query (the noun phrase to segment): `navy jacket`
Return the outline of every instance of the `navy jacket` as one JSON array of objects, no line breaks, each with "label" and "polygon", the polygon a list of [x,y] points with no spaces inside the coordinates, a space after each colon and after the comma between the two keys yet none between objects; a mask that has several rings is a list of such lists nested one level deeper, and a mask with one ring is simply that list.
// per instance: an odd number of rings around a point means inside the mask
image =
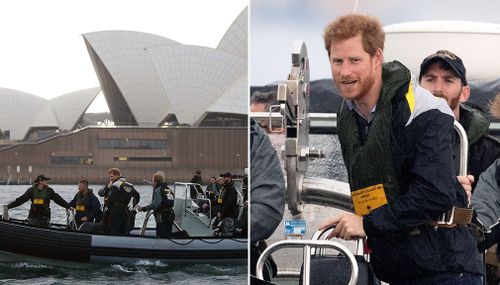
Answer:
[{"label": "navy jacket", "polygon": [[[372,249],[371,261],[377,276],[382,280],[388,282],[416,279],[442,272],[468,272],[482,275],[482,262],[471,230],[463,225],[451,229],[439,228],[435,229],[430,222],[437,220],[442,214],[453,206],[466,207],[466,194],[456,178],[453,161],[453,114],[443,99],[437,98],[419,86],[413,81],[413,96],[407,96],[408,84],[391,99],[392,113],[390,136],[390,144],[392,161],[401,192],[393,202],[376,209],[364,217],[363,222],[369,245]],[[409,71],[398,62],[384,63],[383,79],[385,84],[398,73]],[[368,168],[381,162],[371,160],[366,162]],[[359,124],[359,129],[365,127]]]},{"label": "navy jacket", "polygon": [[[77,211],[75,215],[75,219],[76,219],[78,224],[82,223],[81,218],[86,216],[88,222],[99,222],[102,216],[101,205],[97,197],[93,193],[92,189],[87,189],[89,190],[88,194],[87,202],[84,213]],[[74,208],[76,207],[78,197],[82,194],[77,193],[69,204]]]}]

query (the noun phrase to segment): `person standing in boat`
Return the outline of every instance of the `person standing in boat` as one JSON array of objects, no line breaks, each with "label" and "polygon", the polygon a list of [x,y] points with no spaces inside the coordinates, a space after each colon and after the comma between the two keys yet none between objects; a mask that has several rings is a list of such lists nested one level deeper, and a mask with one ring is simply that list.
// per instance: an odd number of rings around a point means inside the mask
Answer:
[{"label": "person standing in boat", "polygon": [[[435,96],[445,99],[452,110],[455,118],[464,128],[467,134],[469,144],[468,161],[467,169],[469,174],[473,176],[472,189],[474,189],[480,174],[486,170],[496,159],[500,157],[500,142],[494,137],[489,134],[489,121],[485,114],[480,110],[469,104],[463,104],[470,98],[470,87],[467,82],[466,77],[466,69],[461,59],[453,53],[447,50],[440,50],[425,58],[421,64],[419,79],[420,85],[430,91]],[[457,137],[455,145],[456,169],[458,173],[459,167],[459,143]]]},{"label": "person standing in boat", "polygon": [[[250,254],[251,274],[255,276],[257,261],[263,251],[267,246],[265,240],[270,237],[279,225],[283,217],[286,191],[284,179],[279,159],[277,153],[264,129],[263,130],[254,119],[250,119],[250,147],[251,169],[250,197],[251,211],[250,223],[251,234]],[[265,264],[263,273],[265,280],[270,281],[272,277],[276,275],[277,271],[276,266],[272,260],[268,259]]]},{"label": "person standing in boat", "polygon": [[139,206],[137,210],[146,212],[153,209],[156,222],[156,233],[158,237],[163,238],[170,238],[172,235],[172,228],[175,218],[175,214],[173,209],[174,205],[175,197],[173,191],[170,189],[165,181],[164,174],[163,172],[157,172],[152,176],[153,186],[153,192],[151,204],[143,207]]},{"label": "person standing in boat", "polygon": [[28,217],[28,223],[38,227],[49,227],[51,215],[50,204],[50,199],[60,206],[66,209],[70,209],[70,204],[66,201],[49,186],[48,181],[51,179],[43,175],[39,175],[35,180],[33,185],[22,195],[12,202],[8,204],[8,209],[14,208],[23,204],[29,200],[31,200],[31,205]]},{"label": "person standing in boat", "polygon": [[[370,261],[379,280],[393,284],[480,284],[483,271],[482,259],[477,249],[476,241],[468,225],[471,221],[471,211],[467,209],[468,199],[465,189],[471,187],[463,177],[456,179],[453,158],[454,115],[444,99],[435,97],[427,90],[419,86],[407,68],[397,61],[384,63],[383,53],[385,34],[381,24],[376,18],[357,14],[348,14],[337,19],[325,29],[324,39],[334,81],[344,100],[338,116],[338,135],[346,168],[355,212],[333,216],[324,222],[320,228],[335,227],[330,236],[349,240],[366,237],[371,251]],[[448,222],[447,214],[454,217],[452,224],[447,224],[440,221],[444,215]],[[464,214],[461,218],[455,214],[460,213]]]},{"label": "person standing in boat", "polygon": [[[217,201],[217,196],[219,195],[220,191],[220,185],[216,182],[216,178],[215,177],[211,177],[210,179],[210,183],[207,185],[205,193],[206,198],[210,200],[210,208],[212,212],[212,216],[216,215],[216,213],[214,213],[214,209],[216,205]],[[209,209],[209,205],[207,201],[202,206],[203,212],[208,213]]]},{"label": "person standing in boat", "polygon": [[102,216],[101,205],[97,197],[93,194],[93,190],[88,188],[88,180],[79,180],[78,183],[78,191],[72,200],[69,204],[75,209],[75,221],[78,228],[84,222],[96,223],[100,222]]},{"label": "person standing in boat", "polygon": [[[203,190],[202,192],[201,186],[195,185],[191,185],[190,190],[190,194],[192,199],[196,199],[199,195],[203,195]],[[190,183],[193,183],[201,185],[202,183],[201,170],[196,170],[195,174],[191,180]]]},{"label": "person standing in boat", "polygon": [[219,197],[221,205],[220,210],[217,215],[218,222],[223,221],[223,229],[224,234],[231,232],[234,228],[234,221],[238,218],[238,214],[239,208],[237,202],[237,191],[235,187],[231,177],[232,177],[231,173],[227,172],[221,175],[224,180],[224,185],[222,189]]},{"label": "person standing in boat", "polygon": [[214,219],[213,225],[217,225],[218,218],[216,217],[222,208],[222,190],[224,187],[224,178],[222,177],[218,177],[217,180],[217,185],[219,186],[219,190],[218,194],[215,195],[215,201],[212,205],[212,217],[216,216],[215,220]]},{"label": "person standing in boat", "polygon": [[98,191],[98,195],[104,198],[103,229],[103,233],[122,235],[128,234],[132,227],[129,225],[133,224],[135,217],[131,212],[136,212],[129,210],[128,205],[131,199],[133,200],[133,207],[139,203],[140,199],[140,194],[135,189],[131,183],[127,182],[125,178],[121,176],[120,170],[117,168],[112,168],[108,170],[109,184]]}]

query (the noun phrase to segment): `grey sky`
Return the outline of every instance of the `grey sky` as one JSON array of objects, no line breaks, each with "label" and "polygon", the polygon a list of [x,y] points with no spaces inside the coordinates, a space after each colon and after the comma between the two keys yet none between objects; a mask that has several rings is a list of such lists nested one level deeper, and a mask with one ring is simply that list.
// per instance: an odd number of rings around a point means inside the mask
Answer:
[{"label": "grey sky", "polygon": [[493,1],[479,0],[475,1],[463,0],[423,0],[419,1],[399,0],[362,0],[358,1],[346,0],[272,0],[251,0],[250,21],[251,25],[250,36],[250,85],[265,85],[275,81],[284,80],[290,71],[291,65],[290,55],[294,40],[302,40],[306,42],[310,59],[311,80],[327,78],[331,76],[326,52],[323,45],[322,33],[325,26],[339,16],[348,13],[352,12],[357,2],[357,12],[377,16],[386,25],[415,21],[444,20],[476,21],[500,24],[500,1]]},{"label": "grey sky", "polygon": [[[182,43],[210,47],[216,47],[226,31],[248,3],[248,0],[219,0],[215,1],[197,0],[168,1],[150,0],[79,0],[75,1],[59,0],[6,0],[0,2],[0,32],[2,39],[0,58],[0,87],[13,89],[33,94],[47,99],[82,89],[99,86],[98,81],[82,37],[84,33],[107,30],[129,30],[150,33],[169,38]],[[102,111],[105,103],[102,95],[100,101],[90,107],[95,111]]]}]

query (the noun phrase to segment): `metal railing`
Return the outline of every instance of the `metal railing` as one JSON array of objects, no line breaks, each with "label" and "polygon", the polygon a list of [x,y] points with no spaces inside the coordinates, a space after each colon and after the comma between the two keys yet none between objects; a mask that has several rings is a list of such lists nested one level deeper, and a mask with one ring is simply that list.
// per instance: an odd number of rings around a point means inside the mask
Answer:
[{"label": "metal railing", "polygon": [[[334,133],[338,132],[337,131],[337,113],[308,113],[308,117],[310,121],[310,129],[322,129],[329,130]],[[273,108],[273,112],[250,112],[250,116],[255,119],[259,121],[262,125],[267,126],[282,126],[282,116],[278,111],[277,113]],[[489,128],[490,133],[494,135],[500,135],[500,122],[491,122]]]},{"label": "metal railing", "polygon": [[[174,182],[174,195],[177,195],[178,192],[184,190],[184,197],[183,202],[181,208],[181,214],[179,218],[179,222],[182,223],[182,218],[189,213],[205,224],[210,227],[211,216],[212,206],[210,200],[206,198],[205,194],[197,192],[199,194],[203,195],[204,198],[192,198],[189,192],[192,186],[198,186],[202,189],[201,185],[196,183]],[[207,201],[209,206],[208,213],[209,222],[208,224],[197,216],[194,212],[188,209],[191,205],[194,201],[194,200],[199,201]],[[191,204],[188,204],[189,201]],[[180,191],[179,189],[180,186]],[[175,209],[175,204],[174,207]]]},{"label": "metal railing", "polygon": [[[147,229],[147,225],[150,217],[154,214],[154,212],[153,210],[149,210],[146,214],[144,219],[143,222],[141,229],[139,233],[139,235],[144,236]],[[181,232],[182,230],[182,229],[174,220],[173,225],[177,230],[177,231]]]},{"label": "metal railing", "polygon": [[346,247],[339,243],[325,240],[284,240],[275,243],[267,248],[258,259],[256,267],[256,277],[262,280],[264,279],[263,272],[265,261],[276,251],[285,248],[303,248],[303,268],[302,285],[310,285],[311,259],[311,250],[318,248],[332,248],[344,254],[348,260],[351,267],[351,274],[348,285],[353,285],[357,283],[359,269],[355,257]]}]

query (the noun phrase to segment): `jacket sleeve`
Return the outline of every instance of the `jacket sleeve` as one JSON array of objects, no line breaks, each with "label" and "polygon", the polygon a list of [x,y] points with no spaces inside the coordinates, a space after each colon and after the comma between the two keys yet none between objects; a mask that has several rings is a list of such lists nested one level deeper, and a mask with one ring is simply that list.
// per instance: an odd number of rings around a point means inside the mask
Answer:
[{"label": "jacket sleeve", "polygon": [[65,208],[68,209],[71,207],[69,203],[65,200],[51,188],[49,188],[50,194],[50,199],[54,201],[54,202],[60,206]]},{"label": "jacket sleeve", "polygon": [[144,207],[144,209],[145,211],[154,210],[158,208],[160,206],[162,198],[161,195],[161,188],[155,188],[153,193],[152,202],[148,205]]},{"label": "jacket sleeve", "polygon": [[396,199],[389,205],[385,205],[374,210],[363,219],[364,229],[368,236],[372,234],[381,234],[393,232],[410,231],[419,225],[427,224],[439,217],[453,206],[466,207],[466,197],[465,192],[457,180],[454,170],[452,147],[453,129],[453,118],[433,108],[419,116],[407,127],[415,143],[412,150],[412,154],[406,154],[413,157],[408,160],[408,174],[407,179],[408,191]]},{"label": "jacket sleeve", "polygon": [[281,221],[283,216],[285,201],[285,190],[283,174],[277,154],[268,137],[259,126],[255,124],[252,128],[251,133],[251,183],[250,188],[251,218],[251,242],[253,243],[270,237]]},{"label": "jacket sleeve", "polygon": [[108,191],[110,190],[108,186],[106,186],[104,187],[99,190],[98,191],[98,195],[101,197],[105,197]]},{"label": "jacket sleeve", "polygon": [[118,195],[120,190],[117,186],[113,185],[111,187],[107,188],[106,193],[107,191],[108,199],[108,203],[112,205],[117,201],[119,195]]},{"label": "jacket sleeve", "polygon": [[236,190],[233,185],[232,187],[228,187],[225,191],[224,189],[223,198],[221,213],[222,217],[231,216],[235,205],[237,204],[237,195]]},{"label": "jacket sleeve", "polygon": [[89,202],[90,208],[88,212],[87,219],[89,221],[93,221],[97,216],[100,210],[101,205],[98,199],[95,195],[92,195],[90,200]]},{"label": "jacket sleeve", "polygon": [[32,188],[29,188],[25,193],[12,202],[8,204],[8,209],[14,208],[23,204],[32,198]]},{"label": "jacket sleeve", "polygon": [[136,204],[137,205],[140,201],[140,195],[138,191],[133,187],[131,192],[133,200],[133,206],[134,208]]},{"label": "jacket sleeve", "polygon": [[69,202],[70,206],[74,208],[76,207],[77,195],[75,195],[73,199]]},{"label": "jacket sleeve", "polygon": [[479,178],[470,203],[477,213],[479,218],[486,226],[490,227],[497,222],[500,217],[500,209],[498,205],[500,198],[500,186],[498,182],[495,178],[496,175],[500,173],[500,159],[497,159],[494,163],[481,174]]}]

